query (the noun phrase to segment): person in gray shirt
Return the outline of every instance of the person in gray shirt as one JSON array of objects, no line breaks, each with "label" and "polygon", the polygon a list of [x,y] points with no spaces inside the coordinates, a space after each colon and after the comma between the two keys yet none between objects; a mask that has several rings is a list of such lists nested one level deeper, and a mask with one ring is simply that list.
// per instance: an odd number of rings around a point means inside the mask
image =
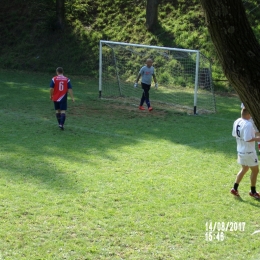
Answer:
[{"label": "person in gray shirt", "polygon": [[152,66],[153,62],[152,59],[147,59],[146,62],[146,66],[143,66],[140,70],[138,76],[134,85],[135,89],[138,85],[139,78],[142,77],[141,82],[143,92],[140,103],[139,109],[141,110],[145,110],[144,106],[143,108],[144,100],[146,103],[149,111],[150,111],[154,110],[153,109],[150,104],[149,96],[149,92],[151,85],[152,77],[155,83],[155,87],[157,90],[158,86],[158,85],[154,70],[154,67]]}]

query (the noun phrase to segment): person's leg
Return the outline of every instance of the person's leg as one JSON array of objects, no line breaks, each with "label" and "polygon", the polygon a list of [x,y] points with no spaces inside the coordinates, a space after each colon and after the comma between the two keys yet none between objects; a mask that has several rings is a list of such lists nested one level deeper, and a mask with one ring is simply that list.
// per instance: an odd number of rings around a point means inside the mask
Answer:
[{"label": "person's leg", "polygon": [[142,107],[144,103],[145,99],[144,89],[142,95],[140,102],[140,107]]},{"label": "person's leg", "polygon": [[65,98],[61,101],[60,102],[60,111],[61,109],[60,123],[59,127],[63,130],[64,130],[64,126],[66,118],[67,102],[67,98]]},{"label": "person's leg", "polygon": [[242,165],[242,167],[240,171],[238,173],[236,177],[236,179],[234,185],[234,190],[235,190],[237,191],[239,184],[248,170],[249,170],[249,166]]},{"label": "person's leg", "polygon": [[147,105],[148,108],[150,108],[149,92],[150,88],[150,87],[148,88],[146,88],[144,92],[145,96],[145,101]]},{"label": "person's leg", "polygon": [[59,125],[60,123],[60,119],[61,115],[60,104],[59,102],[55,102],[54,100],[54,108],[56,112],[56,118],[58,122]]},{"label": "person's leg", "polygon": [[260,195],[257,191],[256,193],[256,187],[257,177],[259,172],[258,159],[255,151],[254,153],[250,153],[247,157],[248,164],[251,170],[250,180],[251,182],[251,189],[249,193],[249,195],[256,199],[260,199]]},{"label": "person's leg", "polygon": [[245,154],[238,154],[237,162],[241,165],[241,168],[236,177],[234,185],[230,192],[235,196],[239,197],[240,196],[238,190],[239,183],[240,183],[246,173],[249,169],[249,166],[247,166],[247,160],[246,162]]},{"label": "person's leg", "polygon": [[142,87],[144,92],[143,93],[145,100],[146,103],[148,108],[150,107],[150,103],[149,96],[150,85],[149,85],[142,83]]},{"label": "person's leg", "polygon": [[256,193],[256,186],[257,178],[259,170],[259,168],[257,164],[256,166],[254,166],[250,167],[251,171],[251,177],[250,175],[251,185],[251,192],[252,194]]},{"label": "person's leg", "polygon": [[59,124],[60,124],[61,112],[60,110],[56,110],[56,116],[58,123]]},{"label": "person's leg", "polygon": [[66,111],[65,110],[61,110],[60,122],[60,126],[63,127],[65,123],[66,117]]}]

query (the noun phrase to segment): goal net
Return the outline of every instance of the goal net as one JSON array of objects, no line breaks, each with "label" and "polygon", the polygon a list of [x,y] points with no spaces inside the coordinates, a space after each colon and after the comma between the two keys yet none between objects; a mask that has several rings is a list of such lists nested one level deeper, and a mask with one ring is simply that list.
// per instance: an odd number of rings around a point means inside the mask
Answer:
[{"label": "goal net", "polygon": [[198,112],[215,112],[216,110],[214,94],[211,73],[211,64],[209,60],[198,51],[192,50],[163,47],[144,45],[105,41],[100,41],[99,74],[99,96],[106,98],[126,98],[138,104],[142,94],[141,85],[140,83],[137,89],[133,87],[140,69],[145,63],[146,59],[150,58],[154,61],[153,65],[155,69],[156,78],[159,86],[156,91],[153,82],[150,92],[150,100],[152,104],[157,102],[176,106],[183,109],[192,110],[195,114]]}]

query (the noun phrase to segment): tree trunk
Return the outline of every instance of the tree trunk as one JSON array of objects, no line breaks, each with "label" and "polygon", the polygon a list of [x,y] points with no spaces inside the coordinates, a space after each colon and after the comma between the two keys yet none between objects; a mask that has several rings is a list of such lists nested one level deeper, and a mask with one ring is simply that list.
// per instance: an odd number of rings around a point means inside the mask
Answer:
[{"label": "tree trunk", "polygon": [[158,10],[159,0],[147,0],[146,11],[146,24],[147,30],[152,31],[157,24],[158,22]]},{"label": "tree trunk", "polygon": [[65,0],[56,0],[56,12],[57,22],[57,26],[59,29],[63,29],[64,28],[65,20]]},{"label": "tree trunk", "polygon": [[218,54],[219,59],[227,78],[238,94],[241,100],[250,111],[256,125],[260,130],[260,46],[252,30],[246,15],[242,0],[200,0],[206,16],[206,23],[208,27],[211,38]]}]

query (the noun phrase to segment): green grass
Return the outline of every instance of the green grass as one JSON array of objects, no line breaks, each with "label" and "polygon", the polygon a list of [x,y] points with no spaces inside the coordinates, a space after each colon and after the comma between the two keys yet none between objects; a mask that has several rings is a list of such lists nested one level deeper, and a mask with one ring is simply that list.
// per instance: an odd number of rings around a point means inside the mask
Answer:
[{"label": "green grass", "polygon": [[[184,112],[175,111],[171,108],[156,107],[152,113],[140,111],[131,103],[116,101],[98,100],[97,81],[84,78],[71,77],[76,101],[73,105],[70,99],[65,131],[60,131],[57,126],[52,103],[49,99],[48,88],[51,75],[4,71],[0,71],[1,130],[0,163],[1,167],[0,182],[0,259],[78,259],[235,259],[260,259],[260,244],[259,235],[250,235],[256,230],[260,229],[258,217],[260,203],[248,197],[249,185],[248,174],[240,185],[241,200],[235,200],[229,193],[239,167],[236,162],[236,146],[231,134],[233,121],[239,116],[239,100],[235,97],[217,97],[217,114],[191,116]],[[218,222],[245,222],[245,231],[225,232],[224,241],[205,241],[205,226],[207,221]]]}]

